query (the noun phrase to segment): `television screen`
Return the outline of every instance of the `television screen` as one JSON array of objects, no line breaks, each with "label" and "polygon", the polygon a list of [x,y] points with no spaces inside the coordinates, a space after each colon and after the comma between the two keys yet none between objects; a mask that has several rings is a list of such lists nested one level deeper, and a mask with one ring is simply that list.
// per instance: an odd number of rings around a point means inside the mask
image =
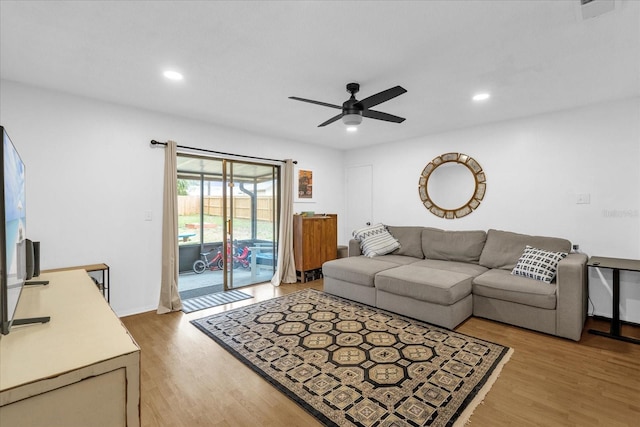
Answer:
[{"label": "television screen", "polygon": [[2,177],[3,181],[2,190],[3,208],[0,219],[0,248],[3,252],[0,257],[1,274],[0,299],[2,330],[3,335],[8,333],[26,276],[26,209],[25,186],[25,166],[3,126],[2,129],[3,148],[1,161],[3,169]]}]

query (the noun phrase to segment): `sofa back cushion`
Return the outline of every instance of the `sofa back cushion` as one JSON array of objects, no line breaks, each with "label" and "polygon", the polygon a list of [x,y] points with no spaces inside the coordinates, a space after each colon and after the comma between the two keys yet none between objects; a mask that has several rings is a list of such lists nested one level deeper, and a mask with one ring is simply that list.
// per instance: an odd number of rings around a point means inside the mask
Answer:
[{"label": "sofa back cushion", "polygon": [[394,255],[403,255],[423,259],[424,255],[422,249],[421,235],[422,233],[423,227],[415,226],[387,226],[388,231],[393,235],[393,237],[399,241],[400,247],[393,252]]},{"label": "sofa back cushion", "polygon": [[527,245],[537,248],[557,252],[569,252],[571,248],[571,242],[565,239],[552,237],[534,236],[498,230],[490,229],[487,234],[487,238],[479,260],[480,265],[489,268],[496,268],[508,270],[513,270],[513,269],[522,255]]},{"label": "sofa back cushion", "polygon": [[429,259],[440,260],[464,262],[478,264],[486,239],[486,232],[482,230],[472,231],[448,231],[431,228],[425,228],[422,232],[422,248],[425,258]]}]

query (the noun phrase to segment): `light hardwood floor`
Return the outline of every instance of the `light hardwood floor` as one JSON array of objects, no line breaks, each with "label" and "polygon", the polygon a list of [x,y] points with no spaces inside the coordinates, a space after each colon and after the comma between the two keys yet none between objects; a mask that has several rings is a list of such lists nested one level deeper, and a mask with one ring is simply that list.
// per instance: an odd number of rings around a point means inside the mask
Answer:
[{"label": "light hardwood floor", "polygon": [[[515,352],[482,404],[477,407],[470,421],[470,427],[529,426],[640,426],[640,346],[586,333],[589,327],[607,330],[607,323],[589,319],[579,343],[477,318],[471,318],[455,329],[462,333],[511,347]],[[318,421],[189,323],[193,319],[307,288],[322,289],[322,279],[304,284],[284,285],[276,289],[268,283],[242,289],[254,295],[253,299],[188,314],[180,312],[158,315],[153,312],[124,317],[122,321],[141,347],[141,419],[143,427],[160,426],[182,427],[207,426],[322,426]],[[640,328],[624,327],[624,335],[640,337]]]}]

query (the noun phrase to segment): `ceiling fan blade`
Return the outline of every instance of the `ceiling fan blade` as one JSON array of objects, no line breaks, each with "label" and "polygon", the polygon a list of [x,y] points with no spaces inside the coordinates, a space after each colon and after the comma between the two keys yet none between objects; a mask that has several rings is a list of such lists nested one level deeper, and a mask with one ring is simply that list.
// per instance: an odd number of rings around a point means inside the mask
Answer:
[{"label": "ceiling fan blade", "polygon": [[342,109],[342,106],[335,105],[318,101],[311,100],[292,96],[288,98],[290,99],[315,104],[338,109]]},{"label": "ceiling fan blade", "polygon": [[343,115],[344,114],[340,114],[333,117],[319,125],[318,126],[318,127],[322,127],[332,123],[340,119]]},{"label": "ceiling fan blade", "polygon": [[358,102],[365,110],[369,108],[394,98],[398,96],[407,92],[408,91],[400,86],[396,86],[363,99]]},{"label": "ceiling fan blade", "polygon": [[386,121],[390,122],[401,123],[406,119],[401,117],[377,111],[372,110],[368,110],[364,109],[362,113],[363,116],[369,118]]}]

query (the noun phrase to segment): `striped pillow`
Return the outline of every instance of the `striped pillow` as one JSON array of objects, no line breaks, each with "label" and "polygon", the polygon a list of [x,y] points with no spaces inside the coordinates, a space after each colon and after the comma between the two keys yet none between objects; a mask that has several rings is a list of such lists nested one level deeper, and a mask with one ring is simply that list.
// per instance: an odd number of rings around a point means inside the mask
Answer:
[{"label": "striped pillow", "polygon": [[549,251],[535,248],[527,245],[511,274],[530,278],[542,281],[546,283],[551,283],[555,276],[557,271],[557,266],[560,261],[567,256],[567,253]]},{"label": "striped pillow", "polygon": [[394,251],[400,247],[400,243],[391,235],[383,224],[378,224],[353,231],[353,237],[360,242],[360,244],[363,255],[370,257],[384,255]]}]

